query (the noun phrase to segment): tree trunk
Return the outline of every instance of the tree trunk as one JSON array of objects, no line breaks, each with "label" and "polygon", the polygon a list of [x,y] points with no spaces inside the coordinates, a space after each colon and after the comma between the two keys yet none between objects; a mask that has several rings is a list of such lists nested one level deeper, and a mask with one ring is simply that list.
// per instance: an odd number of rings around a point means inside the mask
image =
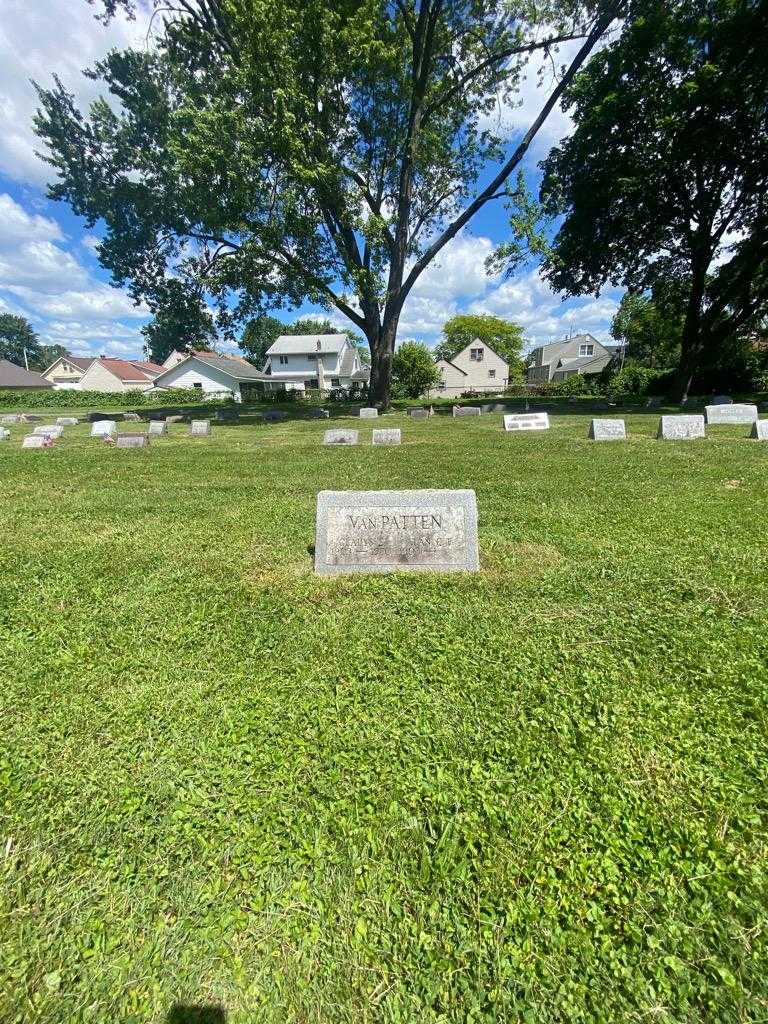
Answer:
[{"label": "tree trunk", "polygon": [[371,351],[371,377],[369,391],[370,401],[375,405],[385,409],[389,408],[391,393],[391,370],[397,331],[397,319],[392,319],[383,325],[374,339],[369,339],[369,344]]},{"label": "tree trunk", "polygon": [[678,375],[678,389],[681,403],[686,401],[696,372],[698,370],[702,349],[701,324],[703,303],[706,285],[706,272],[709,260],[697,260],[692,270],[692,280],[681,339],[681,354]]}]

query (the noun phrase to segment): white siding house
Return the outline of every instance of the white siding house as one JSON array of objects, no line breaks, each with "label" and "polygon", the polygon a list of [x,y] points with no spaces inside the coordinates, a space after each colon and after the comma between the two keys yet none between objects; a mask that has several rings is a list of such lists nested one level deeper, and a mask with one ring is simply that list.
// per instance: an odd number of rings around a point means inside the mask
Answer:
[{"label": "white siding house", "polygon": [[266,376],[241,357],[220,355],[212,352],[196,351],[189,354],[180,361],[176,361],[155,379],[154,385],[156,389],[182,388],[199,390],[211,397],[232,398],[239,403],[243,397],[242,388],[249,385],[255,386],[262,385]]},{"label": "white siding house", "polygon": [[80,390],[80,383],[84,374],[94,360],[94,357],[83,358],[66,355],[54,361],[41,375],[52,384],[55,390]]},{"label": "white siding house", "polygon": [[123,393],[133,391],[147,391],[162,369],[158,364],[138,360],[134,361],[107,357],[102,357],[93,360],[80,379],[79,390],[84,391],[114,392]]},{"label": "white siding house", "polygon": [[264,368],[267,390],[283,389],[303,391],[310,388],[326,391],[336,388],[352,389],[366,386],[369,378],[369,368],[363,365],[357,348],[345,334],[287,336],[279,336],[267,352],[267,361]]},{"label": "white siding house", "polygon": [[507,388],[509,376],[509,365],[485,343],[476,338],[451,360],[438,360],[437,364],[441,377],[441,383],[429,392],[430,397],[458,397],[467,392],[502,392]]},{"label": "white siding house", "polygon": [[562,380],[575,375],[599,374],[614,359],[614,352],[604,346],[590,334],[586,333],[533,349],[527,359],[526,378],[529,385],[539,385]]}]

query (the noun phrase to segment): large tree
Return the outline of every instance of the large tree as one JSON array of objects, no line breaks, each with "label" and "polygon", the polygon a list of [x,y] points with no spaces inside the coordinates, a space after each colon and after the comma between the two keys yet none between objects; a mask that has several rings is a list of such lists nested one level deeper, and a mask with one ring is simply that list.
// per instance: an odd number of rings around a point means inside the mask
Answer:
[{"label": "large tree", "polygon": [[155,310],[152,320],[141,328],[148,357],[161,364],[174,349],[182,352],[190,348],[202,350],[211,349],[217,338],[212,315],[205,305],[199,289],[190,288],[175,277],[163,282],[163,287],[157,289],[152,297]]},{"label": "large tree", "polygon": [[522,368],[521,355],[523,344],[522,328],[515,323],[490,314],[458,314],[446,321],[443,327],[441,342],[435,347],[434,354],[437,359],[452,359],[471,342],[478,338],[509,363],[511,373]]},{"label": "large tree", "polygon": [[768,301],[768,65],[765,54],[768,2],[757,0],[638,0],[619,37],[594,56],[569,87],[564,100],[575,121],[575,132],[546,158],[542,197],[549,213],[566,213],[545,266],[552,285],[573,294],[597,293],[608,283],[641,292],[662,282],[674,283],[683,295],[679,391],[686,396],[697,371],[728,338],[745,332],[764,315]]},{"label": "large tree", "polygon": [[[149,301],[169,272],[197,282],[219,303],[222,328],[278,306],[296,306],[306,301],[339,309],[367,339],[372,353],[372,399],[387,404],[398,322],[405,300],[422,272],[482,207],[505,194],[506,183],[573,76],[625,5],[621,0],[284,0],[154,0],[153,49],[110,53],[91,73],[109,93],[83,114],[60,82],[40,94],[42,109],[35,122],[59,177],[50,194],[69,203],[92,224],[103,218],[106,232],[99,256],[117,283],[127,284],[136,296]],[[577,40],[576,53],[541,91],[541,109],[525,133],[509,143],[493,133],[491,112],[498,101],[514,101],[530,57],[553,63],[558,44]],[[105,0],[106,16],[133,5],[133,0]]]},{"label": "large tree", "polygon": [[30,369],[44,369],[48,364],[41,366],[43,355],[38,336],[27,319],[21,316],[3,312],[0,316],[0,358],[6,359],[19,366],[24,367],[28,364]]}]

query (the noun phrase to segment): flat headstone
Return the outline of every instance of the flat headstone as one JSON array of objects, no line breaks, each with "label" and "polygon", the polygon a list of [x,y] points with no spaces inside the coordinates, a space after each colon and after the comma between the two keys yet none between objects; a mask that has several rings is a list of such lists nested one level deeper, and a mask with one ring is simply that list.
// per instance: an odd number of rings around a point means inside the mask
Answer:
[{"label": "flat headstone", "polygon": [[753,439],[768,441],[768,419],[760,419],[762,420],[757,420],[752,423],[752,429],[749,436]]},{"label": "flat headstone", "polygon": [[57,417],[56,424],[62,426],[72,425],[76,425],[79,423],[79,419],[76,417],[61,416],[63,417]]},{"label": "flat headstone", "polygon": [[150,442],[148,435],[143,433],[118,433],[116,443],[116,448],[139,448],[148,447]]},{"label": "flat headstone", "polygon": [[733,400],[730,396],[722,395],[718,395],[711,398],[709,404],[714,406],[729,405],[733,404]]},{"label": "flat headstone", "polygon": [[0,441],[10,440],[11,435],[10,430],[4,427],[0,427]]},{"label": "flat headstone", "polygon": [[122,415],[125,421],[138,422],[142,419],[139,414],[132,412],[126,412]]},{"label": "flat headstone", "polygon": [[195,437],[211,436],[211,427],[210,420],[205,420],[192,420],[190,424],[189,435]]},{"label": "flat headstone", "polygon": [[47,435],[37,435],[34,434],[25,436],[22,442],[22,448],[28,449],[39,448],[48,448],[53,446],[55,439]]},{"label": "flat headstone", "polygon": [[38,435],[49,436],[58,439],[63,435],[63,427],[58,425],[38,425],[33,430],[33,435]]},{"label": "flat headstone", "polygon": [[385,429],[374,429],[372,433],[372,441],[373,445],[401,445],[401,430],[398,428],[387,428]]},{"label": "flat headstone", "polygon": [[158,436],[167,435],[168,430],[168,426],[165,421],[159,420],[150,420],[148,427],[148,434],[151,436]]},{"label": "flat headstone", "polygon": [[530,413],[510,414],[503,417],[504,431],[517,431],[540,430],[550,429],[548,413],[542,412]]},{"label": "flat headstone", "polygon": [[184,420],[184,416],[179,414],[175,414],[173,415],[169,415],[165,417],[165,422],[169,424],[183,422]]},{"label": "flat headstone", "polygon": [[588,438],[594,440],[620,440],[626,438],[625,420],[620,419],[594,418],[591,421],[588,433]]},{"label": "flat headstone", "polygon": [[478,406],[452,406],[452,414],[454,418],[468,416],[480,416],[482,413],[482,409]]},{"label": "flat headstone", "polygon": [[479,569],[476,496],[474,490],[408,490],[404,491],[321,491],[317,498],[315,571],[322,575],[353,573],[385,573],[398,571],[441,572],[474,571]]},{"label": "flat headstone", "polygon": [[92,423],[90,435],[92,437],[101,437],[109,435],[114,435],[117,431],[117,425],[115,421],[102,419]]},{"label": "flat headstone", "polygon": [[359,434],[358,430],[345,429],[333,429],[324,431],[323,445],[357,445]]},{"label": "flat headstone", "polygon": [[22,416],[19,414],[8,414],[0,416],[0,423],[5,424],[13,424],[17,423],[22,422]]},{"label": "flat headstone", "polygon": [[409,411],[409,417],[416,420],[420,420],[429,418],[429,413],[427,409],[421,408],[414,408]]},{"label": "flat headstone", "polygon": [[359,412],[359,418],[378,418],[379,412],[377,408],[370,407],[366,408],[361,408]]},{"label": "flat headstone", "polygon": [[704,415],[665,415],[660,418],[657,435],[659,439],[681,440],[702,438],[706,437]]},{"label": "flat headstone", "polygon": [[707,424],[750,424],[758,420],[758,410],[757,405],[753,404],[732,403],[724,404],[706,405],[705,410]]},{"label": "flat headstone", "polygon": [[286,419],[288,415],[287,412],[280,410],[267,410],[263,415],[263,420],[266,422],[280,422]]}]

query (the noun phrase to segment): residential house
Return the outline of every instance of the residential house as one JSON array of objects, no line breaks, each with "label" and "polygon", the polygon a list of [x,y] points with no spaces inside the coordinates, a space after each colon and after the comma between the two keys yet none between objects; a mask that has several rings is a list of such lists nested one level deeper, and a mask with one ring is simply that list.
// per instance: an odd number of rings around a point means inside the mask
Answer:
[{"label": "residential house", "polygon": [[233,355],[222,355],[208,351],[197,351],[193,350],[185,355],[180,361],[175,361],[155,378],[152,386],[156,389],[179,388],[196,389],[211,397],[228,397],[240,403],[248,389],[261,387],[266,379],[263,373],[242,357]]},{"label": "residential house", "polygon": [[562,380],[577,374],[599,374],[614,359],[614,353],[590,334],[586,333],[576,335],[555,343],[537,347],[527,357],[526,377],[528,385],[539,385]]},{"label": "residential house", "polygon": [[190,353],[189,351],[182,352],[174,349],[165,359],[161,364],[164,369],[169,369],[186,359]]},{"label": "residential house", "polygon": [[0,390],[13,389],[49,389],[54,386],[40,374],[29,371],[5,359],[0,359]]},{"label": "residential house", "polygon": [[128,360],[106,357],[95,358],[85,371],[79,383],[79,391],[117,392],[145,391],[151,388],[157,376],[163,372],[163,368],[158,364],[139,360]]},{"label": "residential house", "polygon": [[509,373],[508,363],[504,360],[487,344],[475,339],[450,360],[440,359],[436,364],[440,373],[440,383],[428,393],[430,397],[458,397],[467,392],[483,393],[504,391],[508,385]]},{"label": "residential house", "polygon": [[370,368],[363,365],[357,348],[346,334],[324,334],[320,335],[285,335],[278,337],[267,352],[267,359],[264,369],[266,390],[293,390],[318,389],[323,392],[340,387],[349,390],[363,389],[367,386],[370,375]]},{"label": "residential house", "polygon": [[51,383],[56,390],[79,390],[80,382],[84,374],[94,361],[94,357],[77,357],[66,354],[53,362],[42,374],[45,379]]}]

